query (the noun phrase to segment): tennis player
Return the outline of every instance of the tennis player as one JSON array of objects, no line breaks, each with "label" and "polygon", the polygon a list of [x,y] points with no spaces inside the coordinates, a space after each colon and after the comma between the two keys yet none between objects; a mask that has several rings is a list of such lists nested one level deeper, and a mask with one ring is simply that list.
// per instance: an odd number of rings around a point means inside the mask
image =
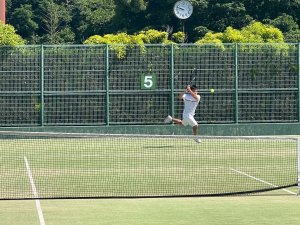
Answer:
[{"label": "tennis player", "polygon": [[[198,94],[197,87],[194,85],[187,85],[186,90],[186,92],[182,93],[179,95],[179,99],[182,99],[184,102],[184,108],[182,116],[182,120],[176,118],[172,118],[169,114],[165,119],[164,122],[169,123],[173,122],[177,124],[185,126],[189,125],[192,126],[192,131],[193,135],[197,135],[198,131],[198,124],[194,117],[196,109],[200,101],[200,95]],[[201,140],[197,138],[196,137],[195,141],[200,144]]]}]

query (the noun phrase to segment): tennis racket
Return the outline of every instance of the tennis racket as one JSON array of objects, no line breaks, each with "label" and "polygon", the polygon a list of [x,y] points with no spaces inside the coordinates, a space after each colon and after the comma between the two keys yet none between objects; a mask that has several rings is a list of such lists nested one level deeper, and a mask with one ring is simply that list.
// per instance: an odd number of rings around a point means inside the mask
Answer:
[{"label": "tennis racket", "polygon": [[191,73],[191,78],[188,84],[189,85],[190,85],[195,81],[196,77],[195,73],[196,69],[197,68],[193,68],[192,72]]}]

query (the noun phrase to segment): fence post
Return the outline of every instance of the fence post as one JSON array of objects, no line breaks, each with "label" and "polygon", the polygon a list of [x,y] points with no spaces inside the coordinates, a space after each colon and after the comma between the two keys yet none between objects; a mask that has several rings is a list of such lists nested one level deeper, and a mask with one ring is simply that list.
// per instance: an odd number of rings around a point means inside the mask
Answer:
[{"label": "fence post", "polygon": [[297,177],[298,183],[298,196],[300,196],[300,138],[296,138],[298,139],[297,147],[297,151],[298,159],[297,161],[298,165],[298,179]]},{"label": "fence post", "polygon": [[106,44],[105,53],[105,80],[106,98],[106,106],[105,110],[106,118],[106,125],[109,126],[110,124],[110,108],[109,103],[110,105],[109,94],[109,46],[110,45]]},{"label": "fence post", "polygon": [[44,47],[42,44],[40,47],[40,126],[44,127]]},{"label": "fence post", "polygon": [[298,66],[298,110],[297,108],[298,112],[298,122],[300,122],[300,42],[298,42],[298,61],[297,59],[298,63],[297,62]]},{"label": "fence post", "polygon": [[238,95],[238,44],[236,43],[235,42],[234,59],[234,71],[235,81],[234,86],[235,84],[234,90],[235,88],[235,123],[239,123],[239,112]]},{"label": "fence post", "polygon": [[171,93],[171,106],[170,104],[171,110],[171,116],[173,117],[175,113],[174,106],[174,44],[171,44],[171,60],[170,65],[171,63],[170,67],[171,65],[170,71],[171,72],[170,75]]}]

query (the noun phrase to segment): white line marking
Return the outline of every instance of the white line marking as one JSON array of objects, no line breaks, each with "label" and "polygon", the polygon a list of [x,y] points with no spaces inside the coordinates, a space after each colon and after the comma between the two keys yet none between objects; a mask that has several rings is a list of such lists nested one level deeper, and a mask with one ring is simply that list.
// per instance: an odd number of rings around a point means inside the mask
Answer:
[{"label": "white line marking", "polygon": [[[238,173],[251,178],[263,183],[267,184],[273,187],[280,187],[278,186],[263,180],[250,175],[244,172],[231,168],[231,170],[232,170]],[[297,193],[290,191],[286,189],[281,189],[291,194],[296,195],[297,195]]]},{"label": "white line marking", "polygon": [[33,193],[34,197],[38,199],[35,200],[36,204],[36,206],[40,223],[40,225],[45,225],[44,217],[43,214],[40,202],[38,198],[38,195],[36,187],[34,181],[29,164],[29,163],[26,156],[24,156],[24,159],[28,176],[29,178]]}]

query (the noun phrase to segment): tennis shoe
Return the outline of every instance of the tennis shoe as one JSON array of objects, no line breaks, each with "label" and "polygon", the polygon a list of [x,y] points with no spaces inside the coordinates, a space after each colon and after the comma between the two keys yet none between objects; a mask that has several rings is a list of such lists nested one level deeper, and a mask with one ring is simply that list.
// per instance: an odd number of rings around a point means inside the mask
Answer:
[{"label": "tennis shoe", "polygon": [[164,123],[168,123],[172,122],[172,118],[169,114],[164,120]]},{"label": "tennis shoe", "polygon": [[195,138],[197,139],[194,139],[196,143],[201,143],[202,142],[201,139]]}]

